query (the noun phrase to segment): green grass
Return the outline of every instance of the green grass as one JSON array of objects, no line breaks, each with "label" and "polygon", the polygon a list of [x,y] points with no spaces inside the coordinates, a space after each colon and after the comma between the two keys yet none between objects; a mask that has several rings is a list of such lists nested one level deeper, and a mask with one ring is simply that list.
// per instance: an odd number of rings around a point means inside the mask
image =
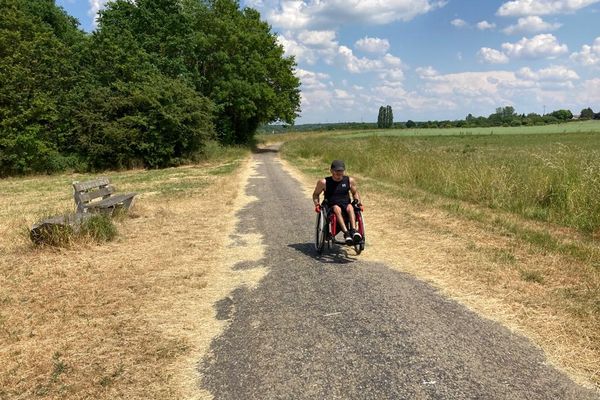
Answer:
[{"label": "green grass", "polygon": [[[337,136],[329,138],[309,138],[286,143],[282,152],[287,158],[308,160],[326,173],[332,159],[345,159],[349,174],[357,174],[398,187],[415,188],[434,194],[506,211],[529,218],[575,228],[586,233],[597,233],[600,228],[600,133],[560,133],[554,134],[536,133],[534,134],[509,135],[417,136]],[[593,126],[588,123],[580,123],[581,126]]]},{"label": "green grass", "polygon": [[600,121],[594,120],[581,121],[550,125],[515,127],[487,127],[465,128],[443,128],[401,129],[382,129],[352,132],[352,133],[341,134],[339,138],[354,138],[374,136],[399,136],[403,137],[420,136],[475,136],[506,135],[538,134],[573,133],[579,133],[600,132]]}]

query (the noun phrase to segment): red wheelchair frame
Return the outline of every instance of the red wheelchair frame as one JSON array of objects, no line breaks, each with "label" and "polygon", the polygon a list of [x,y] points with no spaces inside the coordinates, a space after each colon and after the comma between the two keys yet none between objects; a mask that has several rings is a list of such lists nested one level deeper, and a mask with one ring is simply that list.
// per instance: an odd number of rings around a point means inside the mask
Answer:
[{"label": "red wheelchair frame", "polygon": [[[317,215],[315,231],[315,248],[318,254],[322,254],[326,243],[329,249],[334,244],[343,245],[347,245],[345,241],[336,240],[336,235],[339,233],[337,217],[330,206],[324,201],[321,205],[320,211]],[[361,234],[362,238],[360,242],[352,244],[358,256],[365,248],[365,223],[361,208],[356,202],[352,202],[356,220],[357,231]],[[349,219],[345,212],[343,212],[346,226],[349,226]]]}]

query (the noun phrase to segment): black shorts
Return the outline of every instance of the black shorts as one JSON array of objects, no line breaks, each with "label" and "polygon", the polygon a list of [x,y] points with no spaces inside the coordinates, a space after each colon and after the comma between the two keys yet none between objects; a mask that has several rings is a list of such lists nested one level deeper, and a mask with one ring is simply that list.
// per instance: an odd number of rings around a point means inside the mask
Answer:
[{"label": "black shorts", "polygon": [[334,205],[336,205],[340,207],[344,216],[347,216],[347,207],[350,203],[351,204],[349,200],[347,201],[341,201],[330,205],[330,206],[332,209]]}]

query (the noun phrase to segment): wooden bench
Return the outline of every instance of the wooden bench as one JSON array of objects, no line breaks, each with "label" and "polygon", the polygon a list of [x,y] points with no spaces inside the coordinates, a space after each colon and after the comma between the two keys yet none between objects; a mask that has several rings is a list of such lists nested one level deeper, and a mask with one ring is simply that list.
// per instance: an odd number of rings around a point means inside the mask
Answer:
[{"label": "wooden bench", "polygon": [[73,182],[74,194],[74,198],[77,209],[77,214],[91,212],[106,212],[112,214],[116,207],[123,207],[126,211],[130,208],[137,193],[133,193],[115,194],[115,188],[110,183],[108,178],[103,177],[98,179],[84,182]]}]

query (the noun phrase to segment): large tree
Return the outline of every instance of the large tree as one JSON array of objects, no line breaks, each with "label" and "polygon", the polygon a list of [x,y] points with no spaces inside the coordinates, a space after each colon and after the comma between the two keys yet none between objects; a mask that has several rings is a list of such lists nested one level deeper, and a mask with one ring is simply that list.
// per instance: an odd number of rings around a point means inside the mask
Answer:
[{"label": "large tree", "polygon": [[0,19],[0,175],[36,172],[48,172],[63,169],[66,161],[62,154],[67,143],[66,133],[69,128],[68,108],[66,99],[77,80],[75,49],[84,39],[84,33],[78,30],[76,21],[55,5],[53,0],[0,0],[2,15]]},{"label": "large tree", "polygon": [[295,63],[293,58],[284,56],[284,51],[268,24],[260,20],[260,14],[250,7],[241,10],[236,0],[138,0],[134,2],[119,0],[109,4],[107,10],[102,13],[100,21],[100,32],[107,30],[119,31],[124,35],[129,35],[147,56],[149,61],[163,74],[174,79],[182,79],[194,86],[200,96],[207,96],[215,105],[215,122],[219,139],[224,143],[249,143],[259,125],[279,121],[291,124],[296,119],[300,103],[299,80],[294,74]]},{"label": "large tree", "polygon": [[593,119],[594,117],[594,112],[589,106],[588,108],[582,109],[580,115],[580,119]]},{"label": "large tree", "polygon": [[147,1],[141,0],[136,3],[120,0],[112,3],[100,14],[99,28],[93,35],[83,57],[88,68],[81,73],[87,75],[76,96],[80,105],[74,113],[77,122],[74,136],[79,150],[89,165],[95,168],[118,168],[140,166],[155,168],[175,165],[193,159],[213,133],[212,113],[214,108],[210,100],[196,91],[192,80],[187,75],[184,60],[184,40],[174,39],[170,35],[187,35],[185,19],[171,14],[181,12],[177,1],[171,0]]},{"label": "large tree", "polygon": [[195,40],[196,48],[193,60],[202,75],[202,79],[199,83],[199,90],[216,103],[217,111],[216,127],[220,138],[224,143],[246,143],[250,141],[259,125],[271,122],[281,121],[289,124],[293,123],[299,111],[300,99],[299,80],[294,74],[295,62],[292,57],[285,57],[283,48],[267,23],[262,21],[258,12],[250,7],[240,10],[238,0],[208,0],[209,9],[205,11],[201,9],[195,12],[195,29],[203,33]]}]

